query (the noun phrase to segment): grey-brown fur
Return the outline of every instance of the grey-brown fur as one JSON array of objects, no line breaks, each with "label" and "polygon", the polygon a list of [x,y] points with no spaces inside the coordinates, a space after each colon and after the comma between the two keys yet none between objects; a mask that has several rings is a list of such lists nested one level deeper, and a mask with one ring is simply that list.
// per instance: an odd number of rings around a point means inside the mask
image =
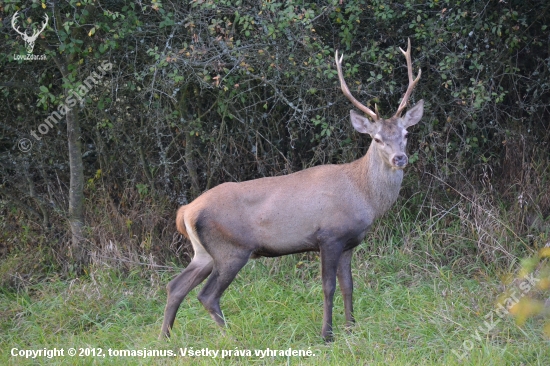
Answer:
[{"label": "grey-brown fur", "polygon": [[353,111],[349,112],[352,124],[358,132],[370,134],[373,141],[364,157],[348,164],[319,166],[285,176],[265,178],[238,183],[224,183],[206,192],[189,204],[178,209],[176,221],[178,231],[190,239],[195,253],[190,265],[167,286],[168,296],[161,336],[169,336],[180,303],[192,289],[208,277],[208,281],[197,297],[220,327],[225,325],[219,302],[223,293],[249,259],[261,256],[278,256],[307,251],[320,251],[324,302],[322,336],[327,341],[332,340],[332,317],[333,299],[337,277],[343,295],[346,321],[348,326],[354,323],[352,299],[353,285],[351,270],[352,251],[364,238],[373,221],[384,214],[397,199],[403,176],[403,168],[409,163],[406,154],[407,128],[419,122],[423,113],[422,100],[402,118],[401,114],[407,104],[407,100],[420,78],[421,70],[413,80],[411,54],[411,45],[409,39],[407,51],[401,50],[407,61],[409,85],[395,115],[386,121],[380,118],[377,110],[373,111],[356,100],[349,91],[342,72],[342,58],[335,52],[335,59],[342,91],[353,104],[368,115],[374,122]]},{"label": "grey-brown fur", "polygon": [[346,320],[348,326],[354,323],[352,300],[353,285],[351,273],[352,249],[360,244],[375,219],[383,215],[397,199],[407,161],[405,153],[406,141],[406,129],[419,121],[423,112],[423,100],[403,116],[373,122],[352,111],[351,116],[352,123],[358,132],[371,134],[373,140],[365,156],[348,164],[319,166],[284,176],[263,178],[239,183],[224,183],[204,193],[189,204],[179,209],[176,222],[179,231],[190,239],[196,254],[188,267],[167,285],[168,296],[161,336],[168,336],[180,304],[188,292],[208,277],[209,278],[197,297],[220,326],[226,325],[218,303],[224,291],[249,259],[261,256],[278,256],[307,251],[319,251],[321,259],[324,308],[322,336],[327,341],[332,339],[332,306],[337,277],[343,294]]}]

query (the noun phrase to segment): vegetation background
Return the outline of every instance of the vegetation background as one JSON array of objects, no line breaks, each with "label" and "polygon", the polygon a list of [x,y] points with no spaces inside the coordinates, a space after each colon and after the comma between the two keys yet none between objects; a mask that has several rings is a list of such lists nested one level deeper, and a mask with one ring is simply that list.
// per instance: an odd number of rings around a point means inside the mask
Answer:
[{"label": "vegetation background", "polygon": [[[46,347],[77,342],[81,345],[127,348],[162,347],[154,339],[161,322],[165,283],[187,263],[192,249],[175,231],[175,210],[218,183],[286,174],[320,164],[348,162],[364,154],[371,140],[354,132],[349,122],[350,104],[339,89],[333,56],[336,49],[344,53],[344,72],[353,94],[366,105],[377,104],[384,117],[393,114],[407,85],[406,68],[400,50],[411,37],[414,69],[422,68],[422,77],[410,101],[426,100],[424,117],[409,140],[410,162],[399,200],[359,249],[354,262],[358,327],[350,336],[343,333],[331,347],[319,343],[321,295],[317,255],[308,254],[275,260],[263,259],[247,266],[222,300],[232,322],[233,340],[219,335],[192,294],[183,304],[179,319],[186,322],[176,339],[211,348],[322,348],[324,362],[369,360],[373,363],[503,363],[544,364],[549,358],[548,290],[550,286],[546,247],[550,247],[550,2],[540,0],[390,1],[386,0],[274,1],[199,0],[182,2],[106,0],[33,1],[0,1],[0,294],[3,348]],[[529,273],[540,281],[511,310],[516,319],[503,319],[502,328],[484,333],[480,340],[470,337],[499,300]],[[15,60],[27,53],[23,39],[10,25],[17,10],[16,27],[31,34],[49,14],[48,26],[36,40],[33,55],[46,55],[46,60]],[[51,128],[44,122],[76,90],[85,96]],[[82,84],[108,62],[111,66],[95,85]],[[320,359],[300,359],[292,362],[317,363]],[[123,331],[130,335],[121,339],[114,335]],[[5,361],[15,362],[6,350]]]}]

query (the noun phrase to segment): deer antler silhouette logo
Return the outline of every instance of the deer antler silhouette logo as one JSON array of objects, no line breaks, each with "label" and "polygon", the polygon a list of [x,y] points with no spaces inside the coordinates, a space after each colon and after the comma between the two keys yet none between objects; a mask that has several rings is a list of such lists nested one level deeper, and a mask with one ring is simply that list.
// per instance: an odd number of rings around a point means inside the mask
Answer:
[{"label": "deer antler silhouette logo", "polygon": [[26,43],[26,47],[27,53],[32,54],[35,42],[39,35],[43,32],[47,25],[49,19],[47,14],[45,14],[45,19],[40,30],[33,32],[32,36],[29,36],[26,32],[21,32],[16,25],[16,19],[18,15],[18,11],[16,11],[12,18],[12,22],[11,23],[13,28],[17,33],[21,35],[23,39]]}]

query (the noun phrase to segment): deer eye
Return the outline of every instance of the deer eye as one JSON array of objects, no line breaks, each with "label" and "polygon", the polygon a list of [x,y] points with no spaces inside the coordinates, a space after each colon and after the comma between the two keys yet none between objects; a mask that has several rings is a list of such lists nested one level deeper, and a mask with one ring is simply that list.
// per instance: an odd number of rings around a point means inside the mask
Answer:
[{"label": "deer eye", "polygon": [[380,139],[376,138],[374,138],[374,141],[378,143],[382,143],[382,141]]}]

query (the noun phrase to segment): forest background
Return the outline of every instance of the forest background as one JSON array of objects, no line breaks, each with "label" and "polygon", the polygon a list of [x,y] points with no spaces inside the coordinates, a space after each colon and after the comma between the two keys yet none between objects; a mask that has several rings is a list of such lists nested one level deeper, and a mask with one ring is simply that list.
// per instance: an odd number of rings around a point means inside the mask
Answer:
[{"label": "forest background", "polygon": [[[422,76],[409,104],[425,99],[424,119],[412,129],[408,147],[410,159],[399,201],[385,219],[376,226],[355,261],[366,261],[372,253],[391,255],[397,252],[422,257],[421,261],[471,278],[482,267],[506,286],[530,272],[546,280],[550,222],[550,3],[540,0],[390,1],[386,0],[286,1],[241,1],[219,0],[129,2],[122,0],[44,1],[0,1],[0,284],[10,296],[51,278],[69,281],[107,268],[125,276],[132,273],[159,278],[163,270],[172,275],[187,263],[192,253],[190,245],[174,229],[175,210],[219,183],[287,174],[317,165],[350,162],[366,153],[371,139],[355,133],[349,121],[350,104],[340,91],[334,60],[335,49],[344,53],[344,73],[353,94],[364,104],[378,107],[383,117],[393,115],[408,84],[405,61],[398,47],[405,48],[410,37],[414,70],[422,69]],[[527,318],[544,312],[550,279],[528,296],[531,301],[515,309]],[[23,60],[28,50],[19,32],[39,32],[46,13],[50,19],[32,49],[36,60]],[[295,271],[316,269],[316,254],[303,254],[291,266]],[[266,262],[272,274],[279,262]],[[543,329],[550,336],[550,324]]]}]

